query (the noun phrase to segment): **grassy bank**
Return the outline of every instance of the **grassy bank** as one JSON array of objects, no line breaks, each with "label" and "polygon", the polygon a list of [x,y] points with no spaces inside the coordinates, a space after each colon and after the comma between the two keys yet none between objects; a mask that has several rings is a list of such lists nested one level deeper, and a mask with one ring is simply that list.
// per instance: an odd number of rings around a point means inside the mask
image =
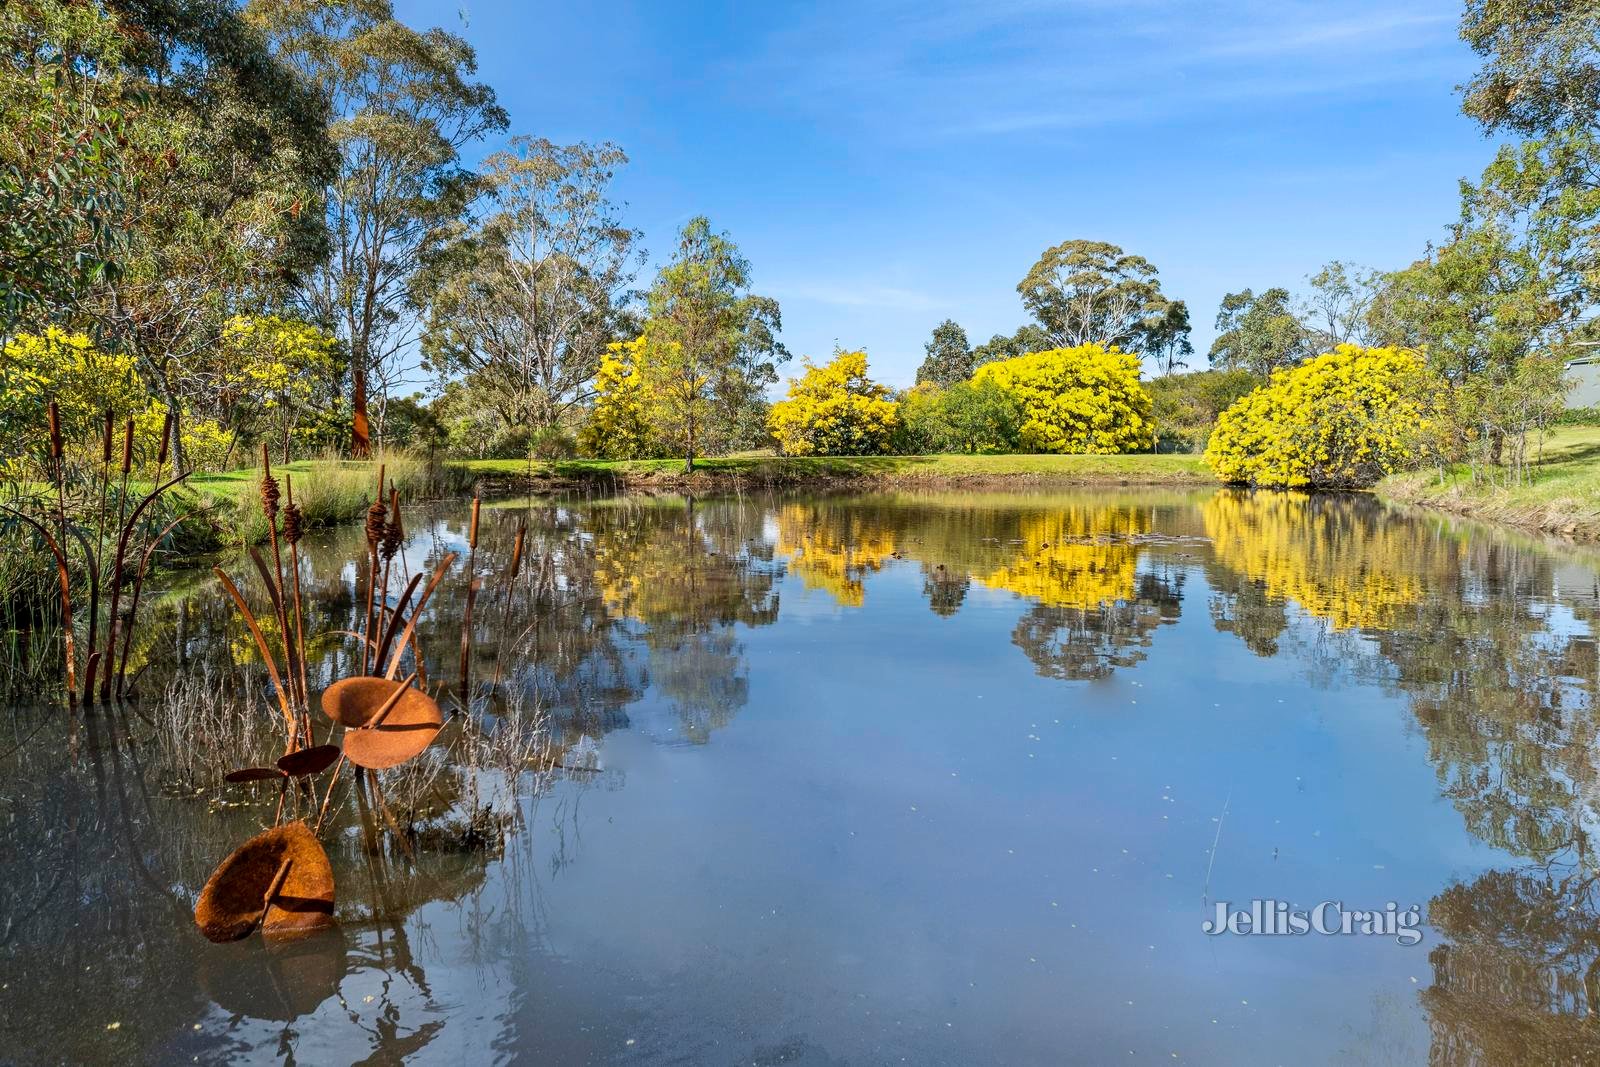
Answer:
[{"label": "grassy bank", "polygon": [[1436,469],[1393,476],[1378,485],[1377,492],[1386,499],[1438,508],[1453,513],[1535,529],[1588,538],[1600,538],[1600,426],[1557,426],[1544,444],[1542,460],[1533,469],[1531,482],[1514,486],[1476,484],[1465,465],[1446,470],[1442,479]]},{"label": "grassy bank", "polygon": [[[292,480],[294,497],[310,527],[332,525],[361,518],[376,487],[376,465],[370,462],[318,459],[273,466],[274,475],[284,492],[283,503],[287,503],[286,484]],[[200,521],[212,528],[217,545],[258,543],[269,536],[259,497],[260,477],[259,469],[241,469],[220,473],[198,473],[190,477],[178,491],[182,509],[204,513]],[[423,462],[401,455],[385,459],[385,482],[393,482],[405,498],[413,499],[426,488],[427,473]]]},{"label": "grassy bank", "polygon": [[970,455],[827,457],[738,456],[697,459],[694,475],[684,475],[682,459],[616,461],[578,460],[528,463],[522,460],[471,460],[451,462],[459,480],[516,491],[567,484],[615,486],[621,488],[686,488],[699,489],[804,486],[1012,485],[1022,483],[1180,485],[1214,484],[1199,455],[1136,455]]}]

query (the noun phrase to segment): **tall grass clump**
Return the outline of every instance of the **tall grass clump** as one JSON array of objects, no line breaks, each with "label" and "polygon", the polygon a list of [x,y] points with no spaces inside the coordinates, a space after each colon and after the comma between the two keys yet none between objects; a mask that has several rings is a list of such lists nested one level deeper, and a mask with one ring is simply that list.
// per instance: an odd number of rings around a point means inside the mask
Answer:
[{"label": "tall grass clump", "polygon": [[[371,462],[345,460],[330,456],[310,463],[290,465],[297,501],[305,527],[328,526],[355,520],[364,514],[373,499],[375,466]],[[239,483],[231,502],[231,521],[228,525],[229,539],[248,544],[264,542],[270,537],[268,521],[261,508],[258,491],[259,479],[253,478]],[[402,494],[420,495],[428,482],[427,462],[403,453],[391,452],[385,457],[386,481]]]}]

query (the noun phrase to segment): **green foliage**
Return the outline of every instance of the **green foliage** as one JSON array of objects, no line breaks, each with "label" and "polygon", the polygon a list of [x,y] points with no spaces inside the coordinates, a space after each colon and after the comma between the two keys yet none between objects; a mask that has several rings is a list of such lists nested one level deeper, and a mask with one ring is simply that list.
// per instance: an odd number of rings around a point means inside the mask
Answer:
[{"label": "green foliage", "polygon": [[385,437],[390,444],[403,448],[432,451],[446,445],[449,437],[448,427],[439,404],[430,401],[420,392],[407,397],[392,397],[387,403],[385,415]]},{"label": "green foliage", "polygon": [[68,315],[90,283],[114,277],[126,243],[124,211],[129,192],[124,110],[118,106],[121,43],[113,19],[96,5],[42,2],[0,5],[0,339],[26,319],[51,322]]},{"label": "green foliage", "polygon": [[965,332],[954,320],[946,319],[934,328],[932,338],[925,346],[926,355],[916,374],[916,384],[931,384],[941,387],[949,387],[970,377],[974,368],[973,353]]},{"label": "green foliage", "polygon": [[697,455],[747,443],[756,419],[765,415],[761,390],[777,381],[777,365],[790,357],[777,338],[782,323],[776,300],[748,293],[750,266],[726,233],[714,233],[707,218],[695,217],[684,226],[673,258],[662,268],[648,296],[643,348],[637,358],[655,430],[665,446],[684,456],[689,467]]},{"label": "green foliage", "polygon": [[542,139],[516,137],[508,151],[494,153],[485,162],[484,187],[494,208],[473,222],[454,226],[443,248],[421,272],[412,292],[428,309],[423,345],[429,367],[442,375],[469,375],[480,394],[490,399],[507,426],[556,427],[584,402],[607,345],[617,339],[619,312],[634,276],[640,232],[625,227],[607,193],[616,169],[628,161],[614,144],[559,146]]},{"label": "green foliage", "polygon": [[975,349],[973,355],[974,369],[990,363],[1052,348],[1054,344],[1049,334],[1039,326],[1031,323],[1022,325],[1013,335],[996,334],[987,342]]},{"label": "green foliage", "polygon": [[1249,289],[1224,295],[1216,320],[1218,334],[1211,347],[1208,359],[1214,368],[1247,370],[1261,379],[1278,369],[1294,365],[1313,353],[1310,333],[1294,313],[1289,292],[1282,288],[1271,288],[1257,295]]},{"label": "green foliage", "polygon": [[897,451],[912,454],[952,452],[985,453],[1015,451],[1019,444],[1022,414],[1014,398],[993,381],[986,379],[978,382],[962,381],[944,389],[926,385],[910,389],[900,400],[901,425],[897,438]]},{"label": "green foliage", "polygon": [[1176,331],[1187,332],[1187,312],[1176,313],[1161,292],[1157,269],[1145,259],[1106,242],[1070,240],[1046,250],[1017,287],[1025,305],[1056,347],[1076,347],[1090,343],[1133,350],[1165,347],[1175,342]]},{"label": "green foliage", "polygon": [[463,218],[480,188],[477,175],[460,165],[461,147],[504,129],[509,121],[490,87],[476,80],[476,54],[466,40],[439,28],[419,32],[396,19],[390,0],[255,0],[246,7],[250,18],[272,39],[279,55],[328,101],[333,116],[329,131],[339,150],[338,172],[327,188],[326,219],[334,238],[331,255],[300,288],[313,320],[333,325],[350,358],[351,450],[357,457],[369,454],[368,394],[374,379],[380,386],[397,376],[396,362],[411,340],[412,285],[427,258]]},{"label": "green foliage", "polygon": [[787,398],[771,406],[769,428],[786,455],[866,456],[887,452],[899,421],[895,402],[890,397],[890,389],[869,379],[865,352],[838,352],[827,364],[815,365],[806,360],[804,374],[790,382]]},{"label": "green foliage", "polygon": [[1590,0],[1545,0],[1539,3],[1509,3],[1498,0],[1467,0],[1459,28],[1462,37],[1484,61],[1484,65],[1464,87],[1463,110],[1491,130],[1505,128],[1525,134],[1543,134],[1565,127],[1593,127],[1600,118],[1600,57],[1595,42],[1600,33],[1600,9]]},{"label": "green foliage", "polygon": [[1156,427],[1156,450],[1160,452],[1204,452],[1218,416],[1235,402],[1258,386],[1261,380],[1247,370],[1212,370],[1162,376],[1144,384],[1152,399],[1152,417]]},{"label": "green foliage", "polygon": [[1368,349],[1347,345],[1291,368],[1273,373],[1270,383],[1251,392],[1221,414],[1204,456],[1207,463],[1223,482],[1282,488],[1353,489],[1370,486],[1388,474],[1416,465],[1431,456],[1435,412],[1441,386],[1417,352],[1392,348]]},{"label": "green foliage", "polygon": [[1137,356],[1092,344],[1071,348],[1050,350],[985,365],[974,375],[974,386],[993,385],[1012,398],[1023,418],[1017,434],[1020,446],[1029,451],[1072,453],[1117,453],[1149,448],[1153,441],[1150,398],[1140,383],[1140,362]]}]

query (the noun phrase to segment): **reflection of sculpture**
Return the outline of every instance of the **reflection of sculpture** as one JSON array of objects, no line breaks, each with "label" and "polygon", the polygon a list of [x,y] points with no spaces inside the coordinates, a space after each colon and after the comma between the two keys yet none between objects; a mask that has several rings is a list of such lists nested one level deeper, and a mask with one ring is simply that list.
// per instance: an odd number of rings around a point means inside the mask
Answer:
[{"label": "reflection of sculpture", "polygon": [[307,937],[286,941],[242,941],[202,953],[199,963],[200,984],[210,998],[225,1011],[237,1015],[273,1021],[289,1021],[314,1011],[328,998],[335,995],[348,967],[345,934],[336,927]]}]

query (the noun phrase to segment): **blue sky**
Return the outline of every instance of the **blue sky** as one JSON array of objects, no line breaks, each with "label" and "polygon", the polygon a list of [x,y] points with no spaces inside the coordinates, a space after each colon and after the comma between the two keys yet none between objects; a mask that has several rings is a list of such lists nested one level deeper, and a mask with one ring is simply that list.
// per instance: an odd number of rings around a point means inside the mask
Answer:
[{"label": "blue sky", "polygon": [[1201,364],[1220,296],[1239,287],[1298,286],[1325,261],[1338,258],[1384,268],[1410,263],[1455,215],[1458,179],[1481,171],[1493,147],[1459,111],[1455,88],[1476,65],[1455,34],[1460,2],[1354,3],[992,0],[968,5],[882,0],[813,4],[652,3],[526,4],[511,0],[466,0],[463,7],[399,0],[406,21],[461,31],[479,50],[481,75],[496,88],[518,134],[619,143],[632,159],[615,187],[656,262],[671,251],[677,227],[697,213],[729,232],[753,264],[754,289],[781,300],[785,342],[796,355],[827,356],[835,344],[866,349],[876,378],[909,385],[932,327],[947,316],[962,324],[975,344],[1025,321],[1014,286],[1044,249],[1069,237],[1109,240],[1154,262],[1168,294],[1189,301]]}]

